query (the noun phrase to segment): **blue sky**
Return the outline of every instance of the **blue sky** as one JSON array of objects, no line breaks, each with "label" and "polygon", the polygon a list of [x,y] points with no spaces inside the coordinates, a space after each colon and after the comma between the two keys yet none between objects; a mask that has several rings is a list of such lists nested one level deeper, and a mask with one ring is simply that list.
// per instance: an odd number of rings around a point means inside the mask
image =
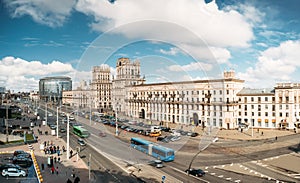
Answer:
[{"label": "blue sky", "polygon": [[0,31],[0,85],[15,91],[37,90],[39,79],[46,76],[66,75],[72,77],[75,85],[79,80],[91,80],[91,67],[96,65],[107,64],[114,70],[117,57],[128,57],[133,60],[138,59],[141,63],[141,74],[145,76],[148,82],[179,81],[212,78],[220,78],[224,70],[234,69],[238,78],[246,80],[245,86],[254,88],[273,87],[276,82],[300,82],[299,62],[300,54],[300,15],[298,8],[300,4],[299,0],[256,0],[248,1],[228,0],[224,1],[180,0],[159,1],[143,0],[118,0],[113,3],[109,1],[77,0],[2,0],[0,8],[0,21],[2,25]]}]

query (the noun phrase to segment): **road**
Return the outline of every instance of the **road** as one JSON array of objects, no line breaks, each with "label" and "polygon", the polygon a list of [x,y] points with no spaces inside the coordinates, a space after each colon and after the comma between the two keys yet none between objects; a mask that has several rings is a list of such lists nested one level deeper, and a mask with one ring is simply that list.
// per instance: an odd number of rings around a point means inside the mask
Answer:
[{"label": "road", "polygon": [[[278,147],[274,146],[274,141],[270,140],[248,141],[247,143],[239,141],[228,141],[220,143],[212,143],[203,153],[201,152],[193,162],[193,167],[201,167],[206,171],[206,175],[200,178],[196,178],[191,176],[187,176],[184,171],[189,165],[192,159],[192,156],[197,153],[196,148],[190,151],[194,153],[185,153],[181,151],[186,147],[185,146],[197,147],[190,144],[196,143],[191,139],[182,147],[176,153],[176,161],[166,164],[166,167],[159,170],[166,174],[174,177],[183,182],[242,182],[274,182],[274,180],[283,180],[292,182],[296,182],[297,179],[290,178],[282,174],[278,174],[272,170],[259,166],[253,162],[263,159],[293,152],[298,148],[299,142],[295,139],[299,139],[299,135],[300,134],[278,138],[278,142],[292,141],[296,142],[292,145],[288,145],[284,147]],[[131,179],[125,171],[113,163],[108,159],[115,159],[124,161],[131,164],[146,164],[151,158],[142,153],[141,153],[130,148],[128,144],[114,137],[114,135],[107,133],[108,137],[100,137],[97,135],[99,130],[105,131],[107,127],[100,123],[93,123],[90,125],[90,121],[84,118],[78,117],[83,125],[90,131],[91,135],[87,140],[88,144],[87,148],[80,152],[80,154],[87,163],[89,154],[92,154],[92,159],[91,166],[94,173],[101,180],[110,180],[116,182],[136,181],[136,179]],[[243,174],[225,169],[219,168],[222,166],[233,163],[243,165],[243,169],[252,169],[261,176],[247,174]],[[271,148],[262,151],[246,152],[232,151],[231,148],[239,148],[241,149],[251,147],[267,146]],[[75,149],[77,145],[76,138],[72,137],[71,145]]]}]

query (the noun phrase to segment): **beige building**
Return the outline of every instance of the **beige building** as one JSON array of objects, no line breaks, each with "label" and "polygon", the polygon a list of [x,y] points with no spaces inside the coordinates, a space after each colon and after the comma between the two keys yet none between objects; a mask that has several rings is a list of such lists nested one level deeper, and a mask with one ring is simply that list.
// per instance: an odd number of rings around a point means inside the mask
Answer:
[{"label": "beige building", "polygon": [[298,124],[300,113],[300,83],[278,83],[275,88],[267,89],[245,89],[241,90],[238,94],[239,100],[238,118],[238,122],[255,128],[269,128],[294,129],[297,122]]},{"label": "beige building", "polygon": [[116,75],[112,83],[112,106],[114,110],[122,114],[125,114],[125,106],[126,108],[125,102],[125,98],[128,93],[126,85],[127,86],[132,86],[141,84],[145,81],[144,80],[140,75],[140,63],[138,60],[131,62],[129,58],[119,58],[116,65]]},{"label": "beige building", "polygon": [[165,123],[196,124],[197,125],[212,126],[229,129],[237,127],[237,115],[236,111],[238,106],[238,102],[237,93],[243,88],[244,80],[236,79],[234,71],[225,71],[223,79],[190,81],[165,83],[145,84],[126,87],[127,93],[125,101],[125,105],[126,115],[132,117],[159,121]]},{"label": "beige building", "polygon": [[90,85],[91,87],[91,91],[92,97],[91,95],[92,101],[90,101],[94,104],[93,107],[97,109],[101,112],[104,112],[112,109],[111,94],[112,89],[112,85],[110,67],[107,65],[103,65],[99,66],[94,66],[92,70],[92,81]]}]

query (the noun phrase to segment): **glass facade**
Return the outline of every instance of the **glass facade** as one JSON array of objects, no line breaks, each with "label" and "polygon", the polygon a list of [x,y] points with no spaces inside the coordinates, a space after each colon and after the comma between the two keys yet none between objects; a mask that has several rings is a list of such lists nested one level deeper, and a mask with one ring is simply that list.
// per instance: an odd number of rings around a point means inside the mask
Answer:
[{"label": "glass facade", "polygon": [[71,91],[72,89],[72,82],[71,78],[67,77],[46,77],[39,80],[39,92],[41,100],[48,101],[52,101],[57,102],[61,100],[62,98],[62,91]]}]

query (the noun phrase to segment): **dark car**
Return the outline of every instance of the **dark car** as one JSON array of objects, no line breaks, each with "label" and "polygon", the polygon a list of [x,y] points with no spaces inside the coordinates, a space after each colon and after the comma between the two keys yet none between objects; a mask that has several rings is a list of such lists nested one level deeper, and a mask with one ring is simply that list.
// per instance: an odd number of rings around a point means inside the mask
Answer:
[{"label": "dark car", "polygon": [[17,150],[15,151],[14,151],[13,155],[16,156],[19,154],[21,154],[28,153],[23,150]]},{"label": "dark car", "polygon": [[192,134],[191,132],[191,137],[195,137],[199,135],[197,132],[193,132]]},{"label": "dark car", "polygon": [[13,160],[13,164],[16,164],[22,167],[26,168],[31,166],[32,164],[32,160],[28,158],[19,158],[15,157]]},{"label": "dark car", "polygon": [[170,132],[171,129],[168,127],[161,127],[161,130],[165,132]]},{"label": "dark car", "polygon": [[14,168],[22,170],[20,169],[22,169],[19,165],[8,163],[9,164],[4,164],[0,165],[0,171],[2,172],[3,169]]},{"label": "dark car", "polygon": [[196,169],[192,168],[191,169],[187,169],[185,172],[188,174],[198,177],[204,176],[205,174],[206,173],[202,170],[200,169]]},{"label": "dark car", "polygon": [[26,153],[19,154],[16,156],[13,157],[15,158],[31,158],[31,155],[30,154],[25,152]]}]

